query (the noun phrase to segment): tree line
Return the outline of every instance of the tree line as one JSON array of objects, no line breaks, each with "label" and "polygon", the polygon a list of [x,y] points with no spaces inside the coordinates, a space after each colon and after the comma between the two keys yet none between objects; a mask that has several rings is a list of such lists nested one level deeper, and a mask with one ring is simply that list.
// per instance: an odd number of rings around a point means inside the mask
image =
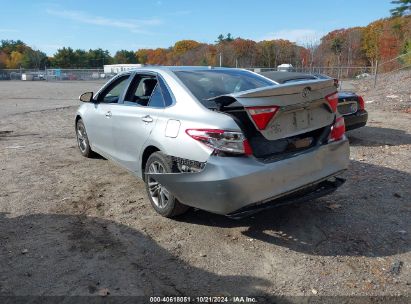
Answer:
[{"label": "tree line", "polygon": [[[60,49],[51,57],[40,51],[32,48],[20,40],[1,40],[0,47],[0,68],[42,68],[46,67],[71,68],[100,68],[105,64],[138,63],[152,65],[206,65],[217,66],[221,64],[228,67],[255,67],[274,68],[283,63],[289,63],[296,67],[309,67],[317,66],[328,67],[351,66],[375,66],[377,61],[385,61],[402,54],[411,53],[411,0],[394,0],[399,6],[391,11],[392,17],[375,21],[364,27],[357,27],[335,30],[327,34],[320,39],[313,37],[301,45],[282,39],[258,41],[233,37],[230,33],[226,35],[219,35],[216,41],[210,44],[198,42],[193,40],[182,40],[177,42],[171,47],[165,48],[130,50],[119,50],[112,57],[108,50],[98,49],[83,50],[64,47]],[[411,65],[411,55],[401,59]]]}]

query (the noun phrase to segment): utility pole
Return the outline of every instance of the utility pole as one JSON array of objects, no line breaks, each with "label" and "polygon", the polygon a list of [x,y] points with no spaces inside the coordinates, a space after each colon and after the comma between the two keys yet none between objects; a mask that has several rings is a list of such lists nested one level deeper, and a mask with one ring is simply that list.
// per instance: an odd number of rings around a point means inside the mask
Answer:
[{"label": "utility pole", "polygon": [[378,72],[378,68],[379,64],[377,59],[375,64],[374,79],[374,88],[376,87],[377,83]]}]

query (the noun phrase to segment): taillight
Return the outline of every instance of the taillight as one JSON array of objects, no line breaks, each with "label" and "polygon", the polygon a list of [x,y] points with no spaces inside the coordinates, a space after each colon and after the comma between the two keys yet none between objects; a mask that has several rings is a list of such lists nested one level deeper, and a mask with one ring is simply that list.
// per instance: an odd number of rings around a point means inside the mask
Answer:
[{"label": "taillight", "polygon": [[338,101],[338,92],[335,92],[335,93],[328,95],[325,98],[328,102],[333,112],[335,112],[337,111]]},{"label": "taillight", "polygon": [[358,100],[359,108],[362,110],[366,109],[365,108],[365,104],[364,100],[362,96],[358,96]]},{"label": "taillight", "polygon": [[337,141],[342,139],[344,137],[345,131],[345,125],[344,118],[342,117],[337,117],[334,124],[331,128],[331,134],[330,132],[329,142]]},{"label": "taillight", "polygon": [[244,136],[242,132],[230,131],[223,130],[217,129],[187,129],[186,132],[189,136],[212,148],[217,151],[219,151],[236,154],[252,155],[252,150],[247,139]]},{"label": "taillight", "polygon": [[277,112],[278,112],[279,108],[278,106],[264,106],[260,107],[248,107],[246,108],[253,120],[259,130],[264,130],[267,126],[268,124]]}]

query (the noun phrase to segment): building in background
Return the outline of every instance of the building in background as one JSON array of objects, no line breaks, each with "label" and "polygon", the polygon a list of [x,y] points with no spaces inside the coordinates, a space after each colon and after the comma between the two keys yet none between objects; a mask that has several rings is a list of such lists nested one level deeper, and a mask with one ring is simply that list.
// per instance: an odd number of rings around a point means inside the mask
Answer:
[{"label": "building in background", "polygon": [[107,74],[116,74],[133,69],[140,68],[144,65],[140,64],[113,64],[111,65],[104,65],[104,73]]}]

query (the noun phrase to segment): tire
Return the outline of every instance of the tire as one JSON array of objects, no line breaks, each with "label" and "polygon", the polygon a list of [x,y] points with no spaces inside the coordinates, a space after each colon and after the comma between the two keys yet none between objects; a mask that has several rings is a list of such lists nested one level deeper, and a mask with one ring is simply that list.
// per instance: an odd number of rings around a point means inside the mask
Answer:
[{"label": "tire", "polygon": [[91,149],[89,141],[85,127],[83,122],[80,118],[76,123],[76,137],[78,146],[81,154],[85,157],[90,158],[93,156],[93,152]]},{"label": "tire", "polygon": [[155,179],[151,177],[147,177],[146,174],[150,172],[165,172],[169,173],[173,172],[173,165],[171,159],[170,159],[160,152],[154,152],[148,159],[145,168],[145,176],[146,190],[151,204],[155,211],[161,215],[165,217],[170,218],[175,217],[184,213],[189,209],[189,207],[180,203],[171,193],[169,193],[165,187],[160,185]]}]

